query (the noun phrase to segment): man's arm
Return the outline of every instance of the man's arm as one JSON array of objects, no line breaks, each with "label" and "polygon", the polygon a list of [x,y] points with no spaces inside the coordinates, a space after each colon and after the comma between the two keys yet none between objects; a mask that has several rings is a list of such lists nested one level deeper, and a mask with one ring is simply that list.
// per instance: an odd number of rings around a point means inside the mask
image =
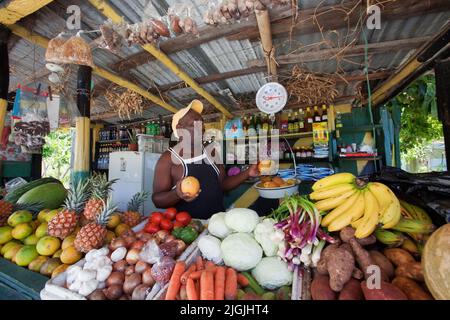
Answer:
[{"label": "man's arm", "polygon": [[254,177],[259,175],[259,172],[256,164],[250,166],[247,170],[241,172],[237,175],[233,176],[226,176],[225,169],[223,165],[218,165],[220,172],[220,176],[222,183],[222,187],[223,191],[228,191],[236,188],[237,187],[250,177]]},{"label": "man's arm", "polygon": [[153,185],[153,191],[152,200],[156,207],[161,208],[167,208],[176,205],[181,199],[177,194],[176,189],[172,189],[173,184],[171,174],[171,166],[172,166],[170,153],[165,152],[160,158],[157,163],[155,169],[155,173]]}]

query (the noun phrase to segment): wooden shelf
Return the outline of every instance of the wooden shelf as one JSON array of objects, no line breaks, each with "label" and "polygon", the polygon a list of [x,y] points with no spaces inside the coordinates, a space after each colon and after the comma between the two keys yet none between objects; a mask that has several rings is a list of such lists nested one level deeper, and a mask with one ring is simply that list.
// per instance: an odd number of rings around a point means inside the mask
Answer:
[{"label": "wooden shelf", "polygon": [[339,160],[350,161],[377,161],[382,159],[381,155],[376,157],[340,157]]},{"label": "wooden shelf", "polygon": [[127,139],[118,139],[114,140],[106,140],[98,141],[96,142],[100,144],[107,143],[117,143],[128,142],[131,140]]},{"label": "wooden shelf", "polygon": [[343,127],[335,130],[338,130],[342,132],[343,133],[351,133],[364,132],[371,131],[375,128],[376,129],[381,129],[382,127],[382,125],[373,125],[375,126],[367,125],[361,125],[363,126],[355,127]]}]

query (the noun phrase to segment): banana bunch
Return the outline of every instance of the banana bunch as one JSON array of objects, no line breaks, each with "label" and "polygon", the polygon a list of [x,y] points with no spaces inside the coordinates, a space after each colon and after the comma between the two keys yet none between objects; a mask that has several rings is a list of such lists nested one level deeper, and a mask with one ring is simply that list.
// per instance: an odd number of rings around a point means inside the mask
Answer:
[{"label": "banana bunch", "polygon": [[401,206],[399,201],[393,192],[386,186],[377,182],[371,182],[367,184],[363,184],[353,175],[349,173],[339,173],[320,180],[315,183],[312,187],[313,191],[310,195],[311,199],[316,201],[315,206],[319,211],[328,212],[321,221],[322,226],[327,227],[330,232],[338,231],[349,225],[356,229],[355,236],[358,238],[364,238],[373,233],[379,224],[384,229],[388,229],[394,227],[400,221],[401,215]]}]

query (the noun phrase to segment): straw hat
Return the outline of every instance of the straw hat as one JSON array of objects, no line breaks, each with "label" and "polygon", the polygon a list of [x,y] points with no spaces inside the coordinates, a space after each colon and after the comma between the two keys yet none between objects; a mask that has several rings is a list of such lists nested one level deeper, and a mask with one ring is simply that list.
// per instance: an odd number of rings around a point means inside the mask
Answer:
[{"label": "straw hat", "polygon": [[176,138],[179,138],[177,132],[177,125],[181,119],[185,116],[190,109],[191,109],[195,111],[200,114],[202,113],[203,109],[203,103],[200,101],[195,99],[186,107],[181,109],[173,115],[172,122],[172,131]]}]

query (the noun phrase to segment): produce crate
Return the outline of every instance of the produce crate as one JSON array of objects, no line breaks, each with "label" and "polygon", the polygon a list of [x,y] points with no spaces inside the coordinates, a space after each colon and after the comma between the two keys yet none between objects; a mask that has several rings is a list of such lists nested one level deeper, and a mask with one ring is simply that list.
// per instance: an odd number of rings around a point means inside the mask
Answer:
[{"label": "produce crate", "polygon": [[[51,279],[46,282],[44,289],[40,291],[40,296],[42,300],[70,300],[75,299],[82,300],[86,300],[86,298],[64,287],[66,282],[67,276],[67,272],[65,271],[55,277]],[[197,247],[197,243],[199,238],[208,233],[206,228],[197,238],[194,242],[190,244],[180,256],[177,260],[185,260],[191,256]],[[159,284],[155,284],[152,289],[147,296],[146,300],[151,300],[151,298],[159,293],[163,289]],[[133,231],[138,232],[142,230],[147,222],[145,219],[143,222],[133,228]],[[84,257],[82,260],[78,261],[75,265],[82,267],[85,262]],[[201,222],[205,225],[205,220]]]},{"label": "produce crate", "polygon": [[[295,273],[293,279],[292,289],[291,300],[304,300],[305,292],[302,292],[302,278]],[[197,257],[201,255],[200,249],[197,246],[194,251],[185,259],[186,267],[188,267],[195,262]],[[168,284],[166,284],[154,297],[152,300],[164,300],[168,288]],[[196,243],[200,239],[200,235],[196,240]],[[201,235],[203,236],[207,234],[207,233]],[[148,299],[150,295],[146,298]]]}]

